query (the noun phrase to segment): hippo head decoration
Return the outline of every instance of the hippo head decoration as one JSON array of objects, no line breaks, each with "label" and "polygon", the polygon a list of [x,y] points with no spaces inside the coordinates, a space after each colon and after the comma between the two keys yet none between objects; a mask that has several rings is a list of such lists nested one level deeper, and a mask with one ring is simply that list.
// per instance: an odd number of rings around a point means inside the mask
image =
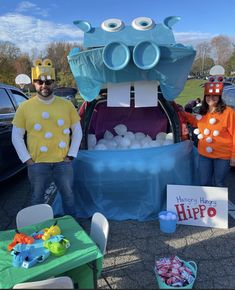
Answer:
[{"label": "hippo head decoration", "polygon": [[[176,42],[172,30],[172,26],[181,19],[175,15],[164,19],[163,23],[156,23],[151,18],[145,17],[139,17],[133,20],[130,26],[126,26],[120,19],[109,19],[104,21],[100,27],[94,28],[89,22],[80,20],[74,21],[75,25],[84,32],[84,41],[83,45],[85,49],[73,48],[68,55],[68,59],[72,73],[75,79],[81,95],[87,101],[91,101],[96,98],[103,87],[107,87],[109,92],[113,86],[123,92],[122,85],[130,90],[131,86],[134,87],[135,95],[143,83],[147,93],[145,97],[147,102],[148,98],[153,99],[149,92],[157,93],[159,84],[162,93],[165,98],[170,101],[177,97],[183,89],[192,65],[196,52],[191,46],[186,46]],[[149,84],[153,89],[148,91],[147,85]]]}]

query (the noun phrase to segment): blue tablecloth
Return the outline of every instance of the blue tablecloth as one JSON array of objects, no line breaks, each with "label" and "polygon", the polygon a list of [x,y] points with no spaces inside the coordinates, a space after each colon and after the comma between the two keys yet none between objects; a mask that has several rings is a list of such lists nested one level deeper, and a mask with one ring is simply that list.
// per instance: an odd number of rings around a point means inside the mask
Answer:
[{"label": "blue tablecloth", "polygon": [[[84,218],[90,217],[96,211],[102,212],[108,219],[119,220],[123,220],[132,219],[141,221],[157,219],[158,213],[166,208],[166,184],[191,185],[199,185],[196,172],[197,164],[197,150],[189,140],[164,147],[129,150],[102,151],[86,150],[81,150],[74,162],[74,191],[77,200],[76,205],[78,216]],[[62,213],[61,198],[59,192],[53,204],[54,211],[58,213]]]}]

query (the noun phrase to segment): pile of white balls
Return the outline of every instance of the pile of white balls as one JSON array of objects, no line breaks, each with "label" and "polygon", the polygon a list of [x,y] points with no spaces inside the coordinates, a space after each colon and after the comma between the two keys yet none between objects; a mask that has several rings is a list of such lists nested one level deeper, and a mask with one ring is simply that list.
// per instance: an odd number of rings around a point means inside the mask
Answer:
[{"label": "pile of white balls", "polygon": [[168,211],[164,212],[159,213],[159,219],[164,220],[176,220],[177,218],[177,217],[176,213]]},{"label": "pile of white balls", "polygon": [[132,149],[147,148],[154,147],[158,147],[173,144],[174,142],[173,137],[173,133],[159,132],[154,140],[148,135],[142,132],[135,132],[129,131],[125,124],[117,124],[113,129],[116,134],[117,135],[113,135],[110,131],[106,130],[104,134],[103,138],[97,141],[95,134],[88,134],[88,150],[109,150]]}]

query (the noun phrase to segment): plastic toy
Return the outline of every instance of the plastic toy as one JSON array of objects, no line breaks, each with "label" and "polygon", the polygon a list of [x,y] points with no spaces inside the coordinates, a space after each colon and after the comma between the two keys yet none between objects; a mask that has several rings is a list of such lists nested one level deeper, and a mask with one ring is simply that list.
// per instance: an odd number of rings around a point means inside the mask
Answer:
[{"label": "plastic toy", "polygon": [[61,231],[58,225],[57,224],[57,220],[54,225],[53,224],[50,228],[46,228],[42,231],[44,231],[44,233],[42,237],[43,240],[48,240],[51,236],[60,235],[61,233]]},{"label": "plastic toy", "polygon": [[16,233],[14,237],[13,242],[8,245],[8,251],[11,251],[16,245],[20,243],[21,244],[33,244],[34,242],[34,238],[23,233],[21,233],[17,230],[16,229]]},{"label": "plastic toy", "polygon": [[36,231],[38,232],[34,232],[32,235],[32,236],[35,240],[39,240],[42,239],[43,234],[44,236],[44,231]]},{"label": "plastic toy", "polygon": [[56,235],[58,236],[55,236],[48,241],[46,241],[45,240],[44,245],[53,255],[57,256],[61,256],[64,255],[67,250],[70,246],[70,244],[69,240],[65,239],[64,236],[60,235]]},{"label": "plastic toy", "polygon": [[29,268],[33,266],[37,263],[39,262],[43,262],[45,259],[49,257],[50,253],[51,252],[46,249],[42,248],[37,248],[32,245],[22,244],[18,244],[12,249],[11,254],[13,257],[12,263],[14,267],[18,267]]}]

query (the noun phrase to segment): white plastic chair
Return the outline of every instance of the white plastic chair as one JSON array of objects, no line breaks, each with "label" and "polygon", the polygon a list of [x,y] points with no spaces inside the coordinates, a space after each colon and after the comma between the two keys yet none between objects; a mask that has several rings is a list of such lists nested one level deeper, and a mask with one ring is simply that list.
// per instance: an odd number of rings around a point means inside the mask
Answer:
[{"label": "white plastic chair", "polygon": [[74,285],[72,280],[70,277],[66,276],[60,276],[62,277],[57,277],[44,280],[37,281],[33,282],[29,282],[19,283],[13,286],[13,289],[74,289]]},{"label": "white plastic chair", "polygon": [[[91,222],[90,236],[92,240],[96,243],[100,250],[103,255],[104,256],[106,252],[106,249],[109,231],[109,223],[108,221],[104,215],[98,212],[97,212],[93,214]],[[100,275],[106,282],[110,289],[112,289],[111,285],[109,283],[106,278],[101,271]]]},{"label": "white plastic chair", "polygon": [[39,205],[35,205],[24,208],[19,211],[16,216],[16,223],[17,229],[21,228],[22,227],[38,223],[49,219],[53,219],[54,217],[54,215],[52,207],[48,204],[37,204]]}]

